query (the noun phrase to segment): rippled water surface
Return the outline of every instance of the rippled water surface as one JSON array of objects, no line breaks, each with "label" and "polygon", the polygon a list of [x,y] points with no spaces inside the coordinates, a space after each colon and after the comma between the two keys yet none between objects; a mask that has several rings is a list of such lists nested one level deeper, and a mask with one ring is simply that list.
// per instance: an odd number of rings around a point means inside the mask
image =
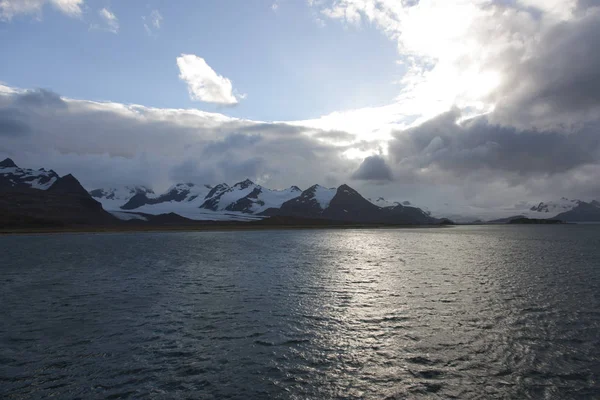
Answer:
[{"label": "rippled water surface", "polygon": [[47,235],[0,237],[0,398],[203,398],[315,398],[532,398],[539,399],[600,398],[600,226],[500,226],[394,230],[317,230],[295,231]]}]

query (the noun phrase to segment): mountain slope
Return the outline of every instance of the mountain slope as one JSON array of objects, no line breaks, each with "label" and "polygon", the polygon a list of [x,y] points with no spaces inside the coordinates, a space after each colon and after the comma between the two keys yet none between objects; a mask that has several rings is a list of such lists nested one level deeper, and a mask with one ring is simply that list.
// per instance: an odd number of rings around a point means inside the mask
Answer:
[{"label": "mountain slope", "polygon": [[326,189],[316,185],[306,190],[297,198],[283,204],[279,210],[269,210],[268,215],[277,215],[293,217],[314,218],[320,218],[335,221],[348,221],[365,223],[392,224],[431,224],[438,221],[419,208],[400,205],[382,208],[361,196],[357,191],[345,184],[336,189]]},{"label": "mountain slope", "polygon": [[121,206],[125,205],[131,198],[137,194],[144,194],[150,197],[155,195],[153,190],[144,186],[121,186],[119,187],[115,187],[96,189],[89,191],[90,195],[100,202],[106,210],[119,210]]},{"label": "mountain slope", "polygon": [[323,212],[327,208],[338,191],[333,188],[326,188],[319,185],[314,185],[299,194],[298,196],[281,204],[279,210],[274,207],[263,211],[263,215],[278,215],[294,217],[313,218],[322,218]]},{"label": "mountain slope", "polygon": [[594,200],[590,203],[579,201],[578,205],[572,209],[568,211],[559,214],[554,218],[567,222],[600,222],[600,202]]},{"label": "mountain slope", "polygon": [[157,196],[153,192],[143,191],[137,193],[132,197],[125,204],[120,207],[123,210],[132,210],[137,209],[143,206],[165,203],[180,203],[201,202],[210,191],[212,188],[208,185],[196,185],[192,183],[181,183],[173,186],[167,190],[164,194]]},{"label": "mountain slope", "polygon": [[[18,168],[13,162],[9,163],[5,160],[0,168],[11,170],[11,185],[3,185],[0,189],[0,225],[5,228],[18,227],[70,226],[77,225],[97,225],[114,223],[116,219],[102,208],[101,204],[92,198],[75,177],[70,174],[60,178],[52,171],[40,170],[36,171]],[[20,182],[16,183],[14,176],[23,178]],[[43,183],[47,177],[47,182],[53,182],[49,185]],[[18,171],[15,175],[13,171]]]},{"label": "mountain slope", "polygon": [[0,190],[9,188],[14,189],[27,189],[31,188],[35,189],[46,190],[52,186],[57,181],[59,177],[54,171],[42,169],[37,170],[21,168],[16,165],[10,158],[8,158],[0,162]]}]

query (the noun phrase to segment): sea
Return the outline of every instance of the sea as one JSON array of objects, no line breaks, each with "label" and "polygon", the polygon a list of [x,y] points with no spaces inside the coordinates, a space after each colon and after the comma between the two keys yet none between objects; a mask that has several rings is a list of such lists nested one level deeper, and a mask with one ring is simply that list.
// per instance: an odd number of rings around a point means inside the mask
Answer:
[{"label": "sea", "polygon": [[180,399],[600,399],[600,225],[505,225],[410,229],[348,229],[193,232],[0,235],[0,399]]}]

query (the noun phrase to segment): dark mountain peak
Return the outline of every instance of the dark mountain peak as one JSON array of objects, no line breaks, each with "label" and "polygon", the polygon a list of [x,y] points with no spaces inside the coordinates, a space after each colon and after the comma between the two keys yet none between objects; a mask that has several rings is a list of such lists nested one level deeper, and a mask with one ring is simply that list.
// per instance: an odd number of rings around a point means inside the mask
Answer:
[{"label": "dark mountain peak", "polygon": [[8,158],[7,158],[0,162],[0,167],[5,168],[18,168],[17,166],[12,159]]},{"label": "dark mountain peak", "polygon": [[293,191],[303,191],[297,186],[294,185],[289,188]]},{"label": "dark mountain peak", "polygon": [[402,205],[408,206],[412,206],[411,205],[410,201],[404,201],[403,200]]},{"label": "dark mountain peak", "polygon": [[71,173],[62,177],[58,178],[54,184],[48,189],[49,191],[56,192],[74,194],[82,195],[86,197],[90,196],[88,192],[84,189],[80,183]]},{"label": "dark mountain peak", "polygon": [[343,193],[353,195],[360,195],[357,191],[346,184],[343,184],[339,186],[337,190],[337,193]]},{"label": "dark mountain peak", "polygon": [[252,185],[254,185],[254,182],[249,179],[247,179],[243,181],[235,184],[234,187],[237,187],[241,189],[245,189]]}]

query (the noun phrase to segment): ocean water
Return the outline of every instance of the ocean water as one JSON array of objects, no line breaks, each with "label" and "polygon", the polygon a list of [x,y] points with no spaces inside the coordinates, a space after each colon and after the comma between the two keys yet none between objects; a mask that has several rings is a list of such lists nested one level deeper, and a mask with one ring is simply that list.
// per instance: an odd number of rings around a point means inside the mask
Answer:
[{"label": "ocean water", "polygon": [[173,233],[32,235],[0,237],[0,399],[56,398],[61,399],[128,398],[253,399],[270,398],[293,399],[425,398],[600,399],[600,226],[490,226],[429,229],[338,230]]}]

